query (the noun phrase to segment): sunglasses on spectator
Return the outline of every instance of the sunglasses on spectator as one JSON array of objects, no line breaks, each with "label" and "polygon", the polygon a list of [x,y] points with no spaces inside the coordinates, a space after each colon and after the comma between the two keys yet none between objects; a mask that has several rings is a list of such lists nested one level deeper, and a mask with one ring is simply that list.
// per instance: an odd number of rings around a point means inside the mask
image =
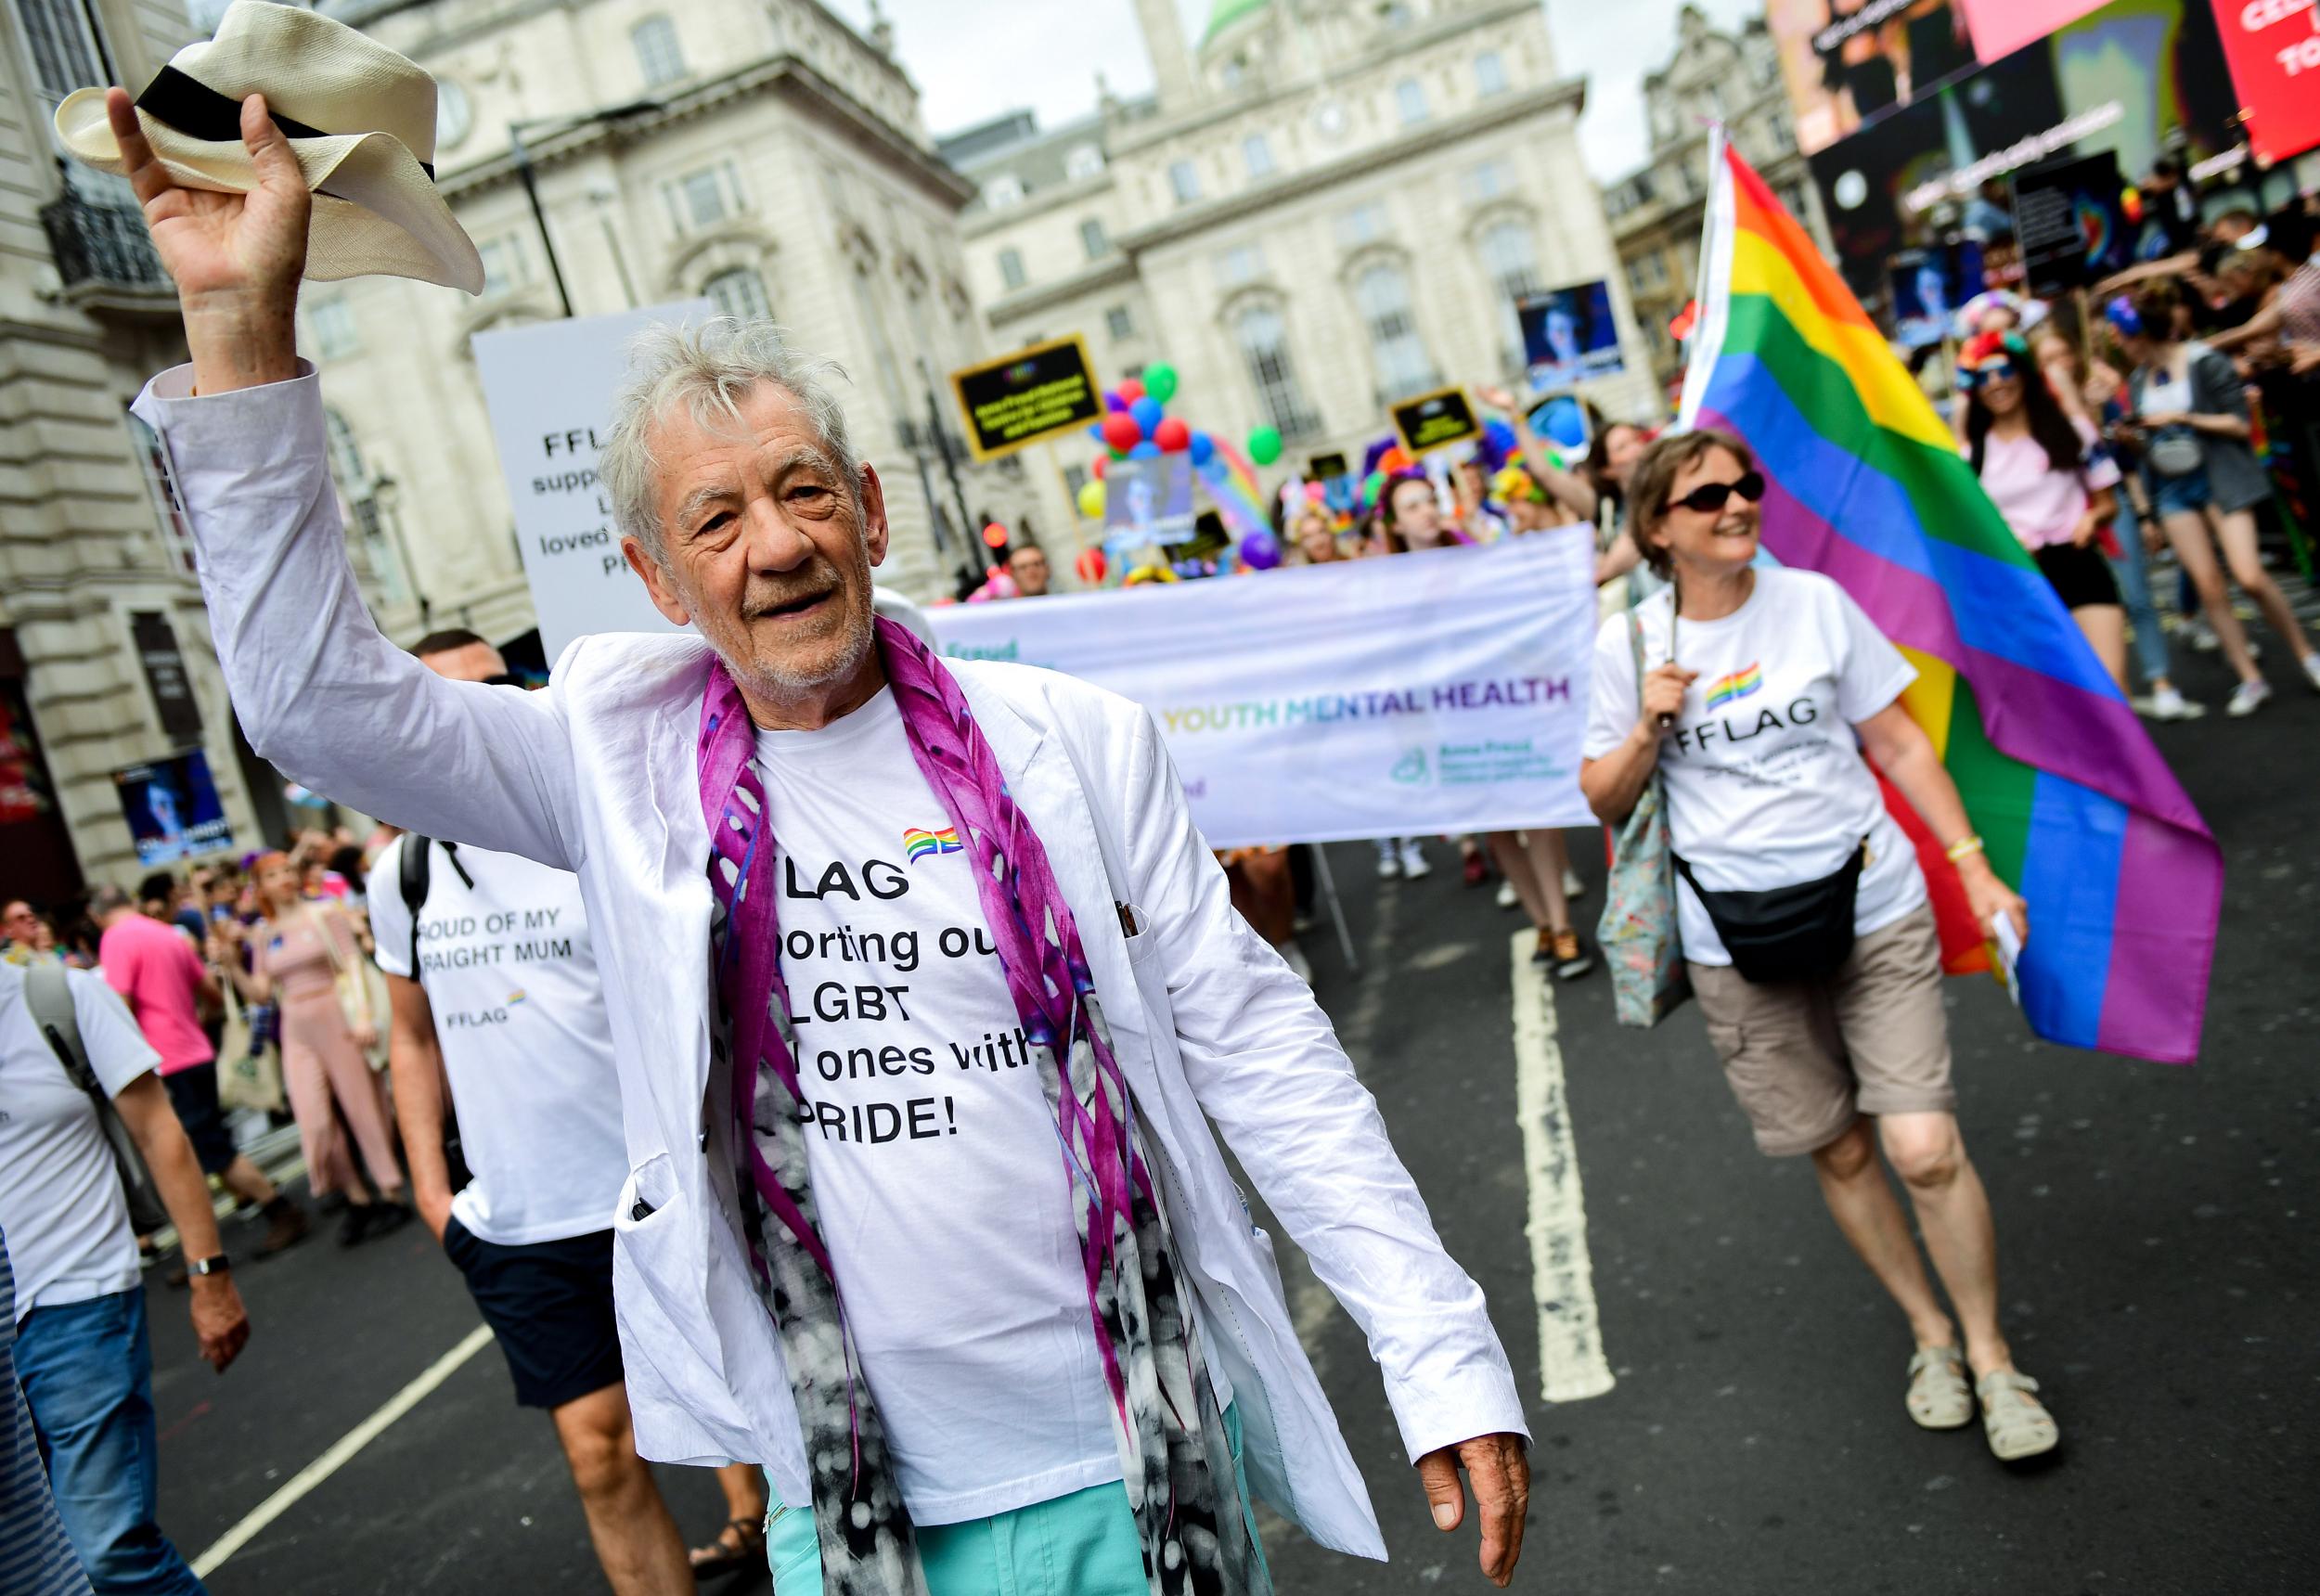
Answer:
[{"label": "sunglasses on spectator", "polygon": [[1680,498],[1669,501],[1669,509],[1681,508],[1701,514],[1719,514],[1724,509],[1731,496],[1734,495],[1748,504],[1760,503],[1766,489],[1766,482],[1760,471],[1749,470],[1734,482],[1704,483]]},{"label": "sunglasses on spectator", "polygon": [[1962,372],[1964,386],[1970,390],[1981,387],[1992,382],[2018,378],[2020,370],[2012,360],[1993,360],[1978,367],[1968,368]]}]

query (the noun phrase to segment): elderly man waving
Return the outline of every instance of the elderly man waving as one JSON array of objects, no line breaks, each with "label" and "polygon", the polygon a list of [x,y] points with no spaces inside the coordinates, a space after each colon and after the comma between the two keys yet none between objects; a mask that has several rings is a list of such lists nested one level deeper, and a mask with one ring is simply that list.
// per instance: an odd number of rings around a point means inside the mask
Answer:
[{"label": "elderly man waving", "polygon": [[260,185],[246,197],[176,187],[116,90],[110,117],[156,244],[180,287],[192,365],[155,380],[136,406],[163,437],[198,540],[204,589],[238,709],[257,750],[298,779],[398,824],[578,872],[606,984],[632,1169],[614,1213],[617,1304],[639,1449],[666,1461],[764,1462],[782,1502],[770,1541],[779,1589],[850,1592],[1056,1591],[1248,1592],[1270,1589],[1249,1511],[1254,1489],[1332,1548],[1385,1555],[1363,1487],[1295,1333],[1266,1236],[1253,1226],[1206,1121],[1213,1119],[1372,1345],[1437,1525],[1457,1527],[1473,1487],[1486,1577],[1506,1585],[1519,1551],[1528,1482],[1519,1401],[1478,1288],[1448,1258],[1375,1112],[1304,985],[1239,920],[1147,715],[1083,682],[1015,665],[947,663],[871,611],[870,573],[888,545],[882,487],[812,361],[761,326],[662,331],[638,347],[601,469],[629,560],[662,611],[701,637],[594,636],[568,650],[545,694],[443,679],[392,647],[367,618],[342,550],[316,382],[291,345],[309,210],[297,163],[254,95],[241,111]]}]

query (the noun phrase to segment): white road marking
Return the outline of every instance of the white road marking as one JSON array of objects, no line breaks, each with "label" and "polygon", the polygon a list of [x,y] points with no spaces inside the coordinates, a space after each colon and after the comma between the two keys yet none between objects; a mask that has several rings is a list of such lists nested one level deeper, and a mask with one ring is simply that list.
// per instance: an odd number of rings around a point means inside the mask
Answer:
[{"label": "white road marking", "polygon": [[1542,1397],[1551,1402],[1575,1401],[1605,1394],[1616,1384],[1602,1346],[1577,1154],[1565,1086],[1549,974],[1529,961],[1537,933],[1526,929],[1511,937],[1517,1114],[1523,1137],[1528,1203],[1526,1233],[1529,1239],[1540,1340]]},{"label": "white road marking", "polygon": [[206,1578],[276,1519],[325,1481],[436,1388],[494,1338],[489,1325],[480,1325],[369,1416],[276,1491],[191,1563],[196,1577]]}]

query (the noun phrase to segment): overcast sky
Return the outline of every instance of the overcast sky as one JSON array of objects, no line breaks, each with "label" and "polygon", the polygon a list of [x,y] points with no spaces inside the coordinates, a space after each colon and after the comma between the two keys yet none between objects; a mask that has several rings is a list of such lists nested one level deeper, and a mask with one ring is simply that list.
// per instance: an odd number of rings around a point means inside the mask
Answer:
[{"label": "overcast sky", "polygon": [[[1148,92],[1152,78],[1129,0],[1001,0],[996,5],[960,5],[957,0],[883,0],[903,63],[921,89],[929,127],[943,134],[1025,105],[1048,126],[1093,110],[1098,71],[1123,96]],[[1587,76],[1590,89],[1581,134],[1588,165],[1597,180],[1618,177],[1639,163],[1647,150],[1640,80],[1669,54],[1680,0],[1546,0],[1550,30],[1563,71]],[[1697,0],[1719,26],[1733,26],[1761,0]],[[1189,38],[1196,38],[1209,11],[1211,0],[1175,0]],[[835,10],[866,27],[870,0],[829,0]],[[1062,65],[1042,78],[1032,71],[1033,59]]]}]

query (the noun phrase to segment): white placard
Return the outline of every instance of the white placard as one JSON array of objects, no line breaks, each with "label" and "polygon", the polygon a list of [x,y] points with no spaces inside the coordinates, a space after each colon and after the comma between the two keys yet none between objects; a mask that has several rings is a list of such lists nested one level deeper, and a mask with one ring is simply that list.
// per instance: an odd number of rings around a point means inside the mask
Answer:
[{"label": "white placard", "polygon": [[649,324],[702,319],[715,313],[708,302],[693,300],[583,318],[533,324],[477,334],[472,347],[514,517],[515,532],[537,617],[544,652],[552,665],[573,638],[592,633],[613,631],[678,631],[654,610],[640,580],[627,567],[595,470],[599,443],[609,424],[612,399],[625,369],[625,348],[632,335]]},{"label": "white placard", "polygon": [[1594,824],[1576,786],[1596,621],[1592,532],[1579,526],[1501,543],[1140,589],[948,607],[929,611],[946,656],[1023,661],[1080,676],[1140,701],[1158,721],[1205,837],[1215,847]]}]

